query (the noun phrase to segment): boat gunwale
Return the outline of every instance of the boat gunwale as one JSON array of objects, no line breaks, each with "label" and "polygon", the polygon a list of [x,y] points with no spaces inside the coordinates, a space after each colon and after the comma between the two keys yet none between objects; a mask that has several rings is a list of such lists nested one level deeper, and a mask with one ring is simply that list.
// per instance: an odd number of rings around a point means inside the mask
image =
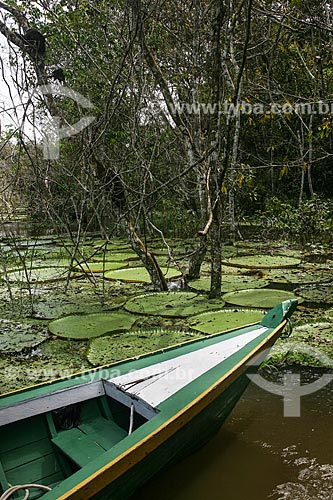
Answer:
[{"label": "boat gunwale", "polygon": [[24,392],[30,391],[52,385],[57,383],[79,379],[85,376],[98,373],[98,371],[110,369],[127,363],[136,361],[140,359],[144,359],[153,355],[162,354],[179,348],[183,346],[187,346],[193,344],[198,343],[207,339],[212,339],[221,335],[228,334],[256,326],[262,326],[260,322],[250,323],[237,328],[233,328],[213,334],[205,334],[201,337],[184,341],[177,344],[174,344],[165,348],[158,349],[138,356],[134,356],[86,370],[73,373],[67,376],[60,377],[24,387],[0,394],[0,409],[1,407],[1,400],[8,397],[19,395]]}]

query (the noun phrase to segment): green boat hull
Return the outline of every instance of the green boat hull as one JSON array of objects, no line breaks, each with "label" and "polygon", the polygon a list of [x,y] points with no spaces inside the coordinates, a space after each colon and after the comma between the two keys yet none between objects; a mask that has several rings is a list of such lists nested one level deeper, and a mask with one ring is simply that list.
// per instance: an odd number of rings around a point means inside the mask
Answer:
[{"label": "green boat hull", "polygon": [[[222,426],[249,383],[248,374],[256,371],[260,360],[280,336],[297,305],[297,301],[287,301],[268,312],[261,323],[192,341],[144,356],[30,388],[0,396],[0,423],[2,436],[0,446],[0,486],[3,493],[12,485],[34,483],[50,487],[52,491],[45,492],[33,487],[29,499],[58,500],[125,500],[160,470],[191,453],[211,439]],[[12,498],[22,499],[25,494],[21,491]],[[184,380],[180,376],[180,367],[184,372]]]},{"label": "green boat hull", "polygon": [[219,397],[180,431],[144,459],[125,475],[113,483],[102,492],[93,496],[94,500],[125,500],[134,494],[137,489],[141,487],[156,474],[163,469],[191,454],[203,446],[213,438],[223,425],[242,395],[248,385],[250,380],[246,375],[244,375],[232,384],[229,389]]}]

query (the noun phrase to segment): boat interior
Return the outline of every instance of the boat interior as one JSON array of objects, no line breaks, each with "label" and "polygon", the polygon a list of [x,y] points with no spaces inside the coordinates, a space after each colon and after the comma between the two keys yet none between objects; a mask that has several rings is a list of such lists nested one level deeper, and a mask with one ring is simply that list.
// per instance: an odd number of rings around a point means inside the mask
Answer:
[{"label": "boat interior", "polygon": [[[35,483],[44,485],[52,488],[66,478],[111,448],[157,414],[158,410],[136,396],[128,394],[115,384],[107,380],[93,381],[0,408],[1,441],[0,448],[0,491],[4,492],[12,485]],[[40,498],[45,492],[33,489],[28,499]],[[20,499],[24,497],[23,491],[14,494],[12,498]]]}]

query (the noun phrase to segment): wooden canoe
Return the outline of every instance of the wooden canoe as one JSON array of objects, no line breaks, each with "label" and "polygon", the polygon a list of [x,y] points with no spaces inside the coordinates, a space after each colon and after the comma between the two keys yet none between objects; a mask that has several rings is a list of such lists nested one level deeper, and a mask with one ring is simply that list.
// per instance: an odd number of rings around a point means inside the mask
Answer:
[{"label": "wooden canoe", "polygon": [[264,359],[268,350],[279,337],[297,306],[297,300],[288,300],[269,311],[260,323],[217,334],[125,361],[2,395],[0,399],[0,498],[24,498],[24,491],[4,493],[14,485],[39,484],[52,490],[30,487],[30,499],[41,497],[45,500],[124,500],[163,467],[190,453],[210,439],[219,429],[249,383],[248,373],[257,370],[258,359]]}]

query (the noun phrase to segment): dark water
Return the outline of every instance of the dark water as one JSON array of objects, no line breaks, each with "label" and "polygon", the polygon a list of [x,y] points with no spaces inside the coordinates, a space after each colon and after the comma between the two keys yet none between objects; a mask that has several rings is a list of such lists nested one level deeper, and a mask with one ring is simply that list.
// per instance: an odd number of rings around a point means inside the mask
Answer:
[{"label": "dark water", "polygon": [[[206,499],[221,500],[333,500],[333,382],[314,394],[301,397],[301,417],[283,417],[283,408],[282,399],[278,396],[268,393],[251,383],[225,425],[214,439],[199,451],[181,462],[158,475],[133,497],[137,500],[157,499],[162,500],[201,500]],[[307,383],[321,375],[302,369],[302,384]]]}]

